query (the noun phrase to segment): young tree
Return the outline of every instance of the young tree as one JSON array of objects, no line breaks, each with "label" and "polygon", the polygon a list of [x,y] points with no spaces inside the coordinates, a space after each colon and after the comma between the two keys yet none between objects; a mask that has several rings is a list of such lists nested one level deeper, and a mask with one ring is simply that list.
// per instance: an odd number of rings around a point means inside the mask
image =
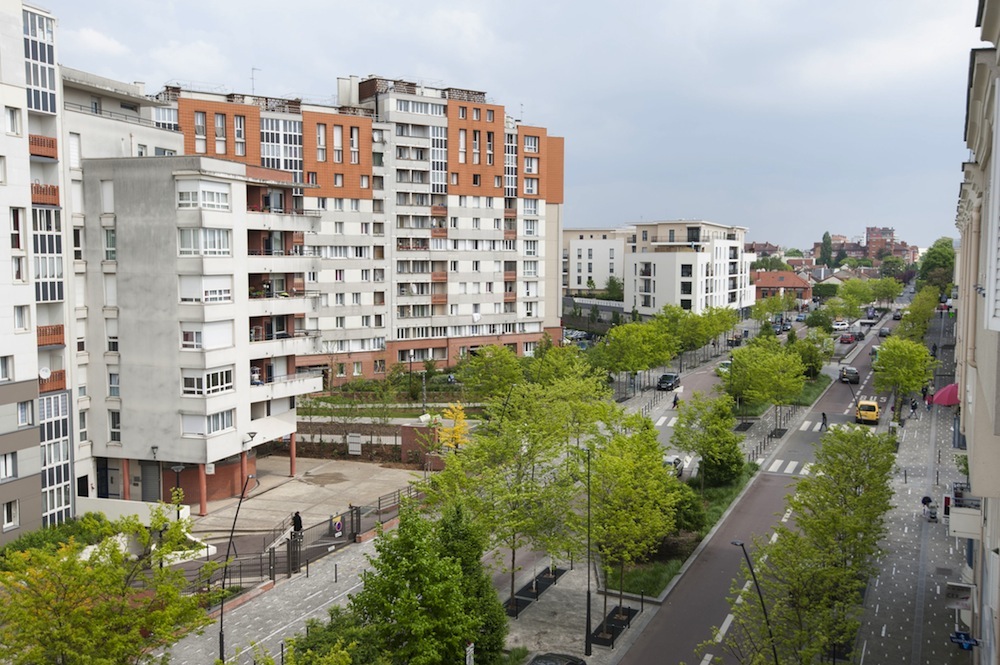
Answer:
[{"label": "young tree", "polygon": [[671,442],[676,448],[696,454],[700,458],[699,471],[702,493],[706,484],[714,486],[729,483],[739,476],[743,469],[743,454],[740,446],[743,436],[733,431],[736,423],[733,414],[733,401],[727,394],[714,398],[706,398],[703,393],[697,391],[682,405],[673,432]]},{"label": "young tree", "polygon": [[[620,595],[625,567],[644,560],[655,550],[665,536],[674,530],[676,504],[679,496],[669,491],[669,484],[678,482],[668,474],[662,463],[662,451],[654,428],[648,418],[635,413],[617,422],[606,423],[607,436],[596,447],[593,462],[591,488],[593,539],[604,563],[610,567],[618,566]],[[605,595],[605,617],[607,613],[607,595]],[[624,606],[621,594],[618,607]]]},{"label": "young tree", "polygon": [[350,606],[364,624],[370,627],[375,637],[385,650],[391,652],[393,661],[426,665],[464,661],[465,645],[477,632],[477,622],[467,611],[462,585],[456,581],[462,579],[462,567],[455,558],[443,554],[431,523],[421,517],[411,507],[401,510],[398,529],[380,534],[376,546],[377,556],[369,557],[369,569],[361,574],[363,586],[358,594],[351,597]]},{"label": "young tree", "polygon": [[[874,386],[877,391],[892,391],[897,401],[907,393],[919,391],[932,376],[932,369],[935,363],[927,348],[922,344],[895,336],[891,336],[883,341],[877,359],[872,365],[875,371]],[[897,415],[901,410],[897,409]]]},{"label": "young tree", "polygon": [[115,534],[87,550],[73,539],[56,549],[44,548],[7,552],[0,565],[0,660],[17,665],[89,663],[105,664],[157,662],[154,653],[173,643],[179,635],[209,624],[203,596],[185,593],[188,583],[181,569],[160,564],[188,547],[185,522],[172,520],[175,506],[160,505],[152,510],[149,528],[140,523],[136,516],[123,517],[110,525]]},{"label": "young tree", "polygon": [[838,295],[843,301],[846,307],[846,312],[849,317],[856,318],[860,315],[861,308],[869,303],[873,301],[873,292],[871,287],[868,282],[860,279],[850,279],[843,283],[839,288]]},{"label": "young tree", "polygon": [[479,348],[475,354],[471,354],[461,362],[456,371],[459,380],[468,392],[470,398],[475,401],[488,401],[499,395],[506,395],[514,384],[524,381],[522,367],[515,353],[505,346],[486,346]]},{"label": "young tree", "polygon": [[948,289],[954,278],[955,254],[953,240],[947,237],[941,237],[924,253],[919,266],[919,276],[920,280],[943,291]]},{"label": "young tree", "polygon": [[898,279],[902,276],[906,269],[906,264],[902,258],[893,256],[887,256],[883,258],[879,268],[880,276]]},{"label": "young tree", "polygon": [[620,301],[624,301],[624,285],[623,281],[614,275],[610,275],[607,280],[605,287],[605,295],[608,300]]},{"label": "young tree", "polygon": [[818,263],[832,268],[834,264],[833,263],[832,238],[829,232],[824,232],[822,239]]},{"label": "young tree", "polygon": [[903,292],[903,284],[893,277],[883,277],[876,280],[870,280],[869,283],[872,293],[873,298],[878,302],[888,306],[892,304]]}]

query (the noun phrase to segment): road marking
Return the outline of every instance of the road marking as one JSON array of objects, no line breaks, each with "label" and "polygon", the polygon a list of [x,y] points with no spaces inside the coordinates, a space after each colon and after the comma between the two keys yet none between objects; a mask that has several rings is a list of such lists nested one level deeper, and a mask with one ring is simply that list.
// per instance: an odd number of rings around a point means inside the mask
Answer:
[{"label": "road marking", "polygon": [[790,474],[794,473],[795,468],[798,466],[798,462],[793,460],[789,462],[783,473]]},{"label": "road marking", "polygon": [[799,427],[800,431],[807,431],[813,422],[807,420],[803,421],[802,425]]},{"label": "road marking", "polygon": [[711,653],[707,653],[704,657],[700,664],[701,665],[710,665],[714,657]]},{"label": "road marking", "polygon": [[800,471],[800,475],[807,476],[810,474],[813,463],[809,462],[810,463],[805,463]]},{"label": "road marking", "polygon": [[[773,533],[769,540],[769,543],[772,544],[778,539],[779,535],[776,531],[775,533]],[[766,559],[766,555],[760,558],[762,563],[767,560]]]},{"label": "road marking", "polygon": [[671,417],[667,424],[667,426],[672,428],[675,424],[677,421],[677,417],[675,416]]},{"label": "road marking", "polygon": [[784,464],[784,460],[777,459],[773,462],[768,469],[768,472],[777,472],[780,467]]},{"label": "road marking", "polygon": [[786,511],[781,519],[781,522],[785,523],[789,520],[793,510],[789,509]]},{"label": "road marking", "polygon": [[655,426],[658,428],[662,426],[667,421],[667,417],[665,416],[661,416],[657,421]]},{"label": "road marking", "polygon": [[727,631],[730,625],[734,618],[733,614],[729,613],[717,633],[715,639],[716,642],[721,642],[724,638]]},{"label": "road marking", "polygon": [[886,631],[887,625],[885,624],[884,623],[881,632],[881,636],[884,637],[886,636]]}]

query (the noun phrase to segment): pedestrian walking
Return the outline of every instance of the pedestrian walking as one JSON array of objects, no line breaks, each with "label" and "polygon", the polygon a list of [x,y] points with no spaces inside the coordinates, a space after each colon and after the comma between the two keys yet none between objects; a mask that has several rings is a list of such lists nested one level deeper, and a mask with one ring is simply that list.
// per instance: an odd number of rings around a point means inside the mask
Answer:
[{"label": "pedestrian walking", "polygon": [[303,529],[303,522],[300,514],[297,510],[292,517],[292,521],[293,531],[297,532],[301,532]]},{"label": "pedestrian walking", "polygon": [[922,386],[921,391],[922,399],[925,401],[928,393],[928,387],[926,384]]},{"label": "pedestrian walking", "polygon": [[927,411],[930,411],[932,406],[933,400],[933,394],[929,392],[926,396],[926,405]]},{"label": "pedestrian walking", "polygon": [[674,397],[673,398],[673,409],[677,410],[679,403],[679,395],[675,393]]},{"label": "pedestrian walking", "polygon": [[910,403],[910,416],[911,418],[915,417],[917,410],[918,406],[917,402],[915,398],[911,398]]},{"label": "pedestrian walking", "polygon": [[821,422],[820,431],[824,431],[828,429],[828,422],[827,415],[824,411],[821,415]]}]

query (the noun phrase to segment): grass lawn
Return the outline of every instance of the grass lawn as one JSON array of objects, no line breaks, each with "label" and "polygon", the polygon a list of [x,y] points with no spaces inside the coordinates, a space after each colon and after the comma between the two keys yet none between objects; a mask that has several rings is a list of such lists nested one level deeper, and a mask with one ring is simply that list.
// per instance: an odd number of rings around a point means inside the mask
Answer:
[{"label": "grass lawn", "polygon": [[[746,464],[742,477],[733,485],[711,488],[706,488],[704,498],[706,513],[706,526],[698,533],[684,533],[666,538],[658,551],[650,561],[631,567],[625,571],[623,587],[626,592],[651,596],[658,596],[677,573],[683,564],[705,536],[719,520],[725,511],[757,471],[757,464]],[[604,569],[607,589],[618,590],[619,571]],[[698,491],[698,478],[689,481],[693,488]]]}]

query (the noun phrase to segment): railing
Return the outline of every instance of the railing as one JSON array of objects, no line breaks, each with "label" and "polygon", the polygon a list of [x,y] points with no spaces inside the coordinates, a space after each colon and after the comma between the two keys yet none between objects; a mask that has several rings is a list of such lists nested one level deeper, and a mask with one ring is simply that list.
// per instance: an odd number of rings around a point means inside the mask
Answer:
[{"label": "railing", "polygon": [[168,127],[163,123],[157,123],[151,120],[137,116],[103,110],[95,111],[88,105],[83,105],[70,102],[64,102],[64,109],[81,112],[130,123],[150,127],[156,127],[165,131],[169,131],[180,132],[179,128]]},{"label": "railing", "polygon": [[281,383],[287,383],[293,381],[319,377],[323,374],[323,370],[303,370],[303,371],[290,374],[274,376],[270,378],[251,373],[251,385],[267,385]]},{"label": "railing", "polygon": [[33,204],[48,205],[59,206],[59,185],[53,185],[33,183],[31,186],[31,199]]},{"label": "railing", "polygon": [[57,324],[51,325],[38,326],[36,330],[38,346],[65,345],[64,327],[63,324]]},{"label": "railing", "polygon": [[292,333],[285,332],[269,333],[265,333],[261,331],[252,331],[250,335],[250,342],[257,342],[306,337],[312,337],[320,335],[320,330],[297,330]]},{"label": "railing", "polygon": [[504,208],[504,215],[505,219],[514,219],[517,217],[517,213],[516,209],[508,208]]},{"label": "railing", "polygon": [[56,138],[47,136],[33,134],[29,134],[29,154],[43,157],[58,158],[58,142]]},{"label": "railing", "polygon": [[261,207],[254,205],[247,205],[247,212],[266,214],[299,215],[300,216],[319,217],[323,215],[323,210],[313,209],[288,209],[268,207]]},{"label": "railing", "polygon": [[251,291],[248,298],[256,300],[261,299],[278,299],[308,297],[318,297],[321,291],[315,290],[294,290],[282,291],[275,293],[269,294],[265,291]]},{"label": "railing", "polygon": [[55,370],[51,372],[49,377],[45,379],[39,379],[39,392],[42,393],[59,391],[66,389],[66,379],[65,370]]}]

